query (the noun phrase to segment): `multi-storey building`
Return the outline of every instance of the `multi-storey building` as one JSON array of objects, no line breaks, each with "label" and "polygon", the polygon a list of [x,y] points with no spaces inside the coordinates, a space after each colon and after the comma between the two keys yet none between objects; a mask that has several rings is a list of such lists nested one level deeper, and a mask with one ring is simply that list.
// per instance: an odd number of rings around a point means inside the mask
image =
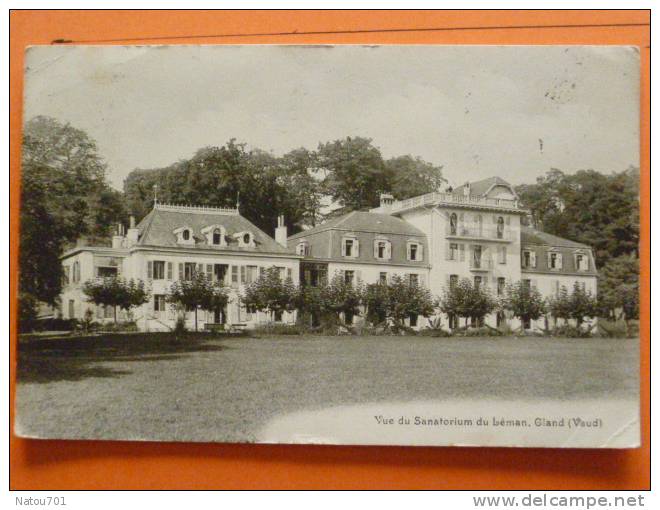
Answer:
[{"label": "multi-storey building", "polygon": [[[382,195],[380,206],[370,211],[354,211],[289,237],[282,217],[273,240],[233,209],[178,206],[159,204],[137,225],[132,224],[125,234],[120,228],[109,247],[77,247],[63,254],[65,279],[62,297],[63,317],[82,317],[87,309],[92,309],[97,319],[111,319],[112,311],[88,304],[81,290],[82,283],[90,278],[116,275],[145,280],[152,291],[152,300],[135,311],[134,315],[141,330],[171,329],[176,319],[175,312],[166,305],[165,297],[173,281],[190,279],[197,270],[231,287],[231,302],[225,310],[202,311],[200,323],[244,323],[251,327],[268,318],[259,313],[251,313],[241,306],[239,297],[246,285],[255,280],[266,267],[279,267],[283,278],[291,278],[302,285],[318,285],[337,273],[348,282],[376,283],[389,281],[394,273],[428,288],[436,297],[461,278],[469,278],[474,284],[489,286],[493,294],[502,296],[508,284],[520,281],[538,289],[545,297],[555,295],[563,286],[571,290],[575,282],[595,294],[597,276],[592,250],[588,246],[537,231],[522,225],[520,220],[528,213],[520,205],[514,189],[505,180],[496,177],[461,186],[451,191],[431,193],[396,202],[391,195]],[[506,320],[516,328],[516,321],[501,315],[486,318],[488,324],[495,326]],[[425,326],[413,316],[409,324],[416,328]],[[445,317],[445,324],[457,325],[457,317]],[[294,314],[284,314],[283,321],[294,321]],[[187,313],[188,326],[192,326],[192,313]],[[524,324],[529,328],[540,324]]]},{"label": "multi-storey building", "polygon": [[[267,267],[278,267],[282,277],[298,281],[299,258],[286,249],[286,228],[281,221],[276,233],[278,243],[242,216],[237,209],[179,206],[157,203],[149,214],[137,225],[132,221],[124,236],[120,226],[109,247],[80,246],[67,251],[62,258],[64,269],[64,284],[61,298],[62,314],[65,318],[82,318],[89,308],[97,320],[111,320],[114,311],[90,304],[82,291],[82,283],[91,278],[118,275],[145,281],[152,293],[150,302],[132,311],[139,329],[150,331],[171,329],[178,317],[173,308],[166,304],[166,297],[173,280],[191,280],[196,272],[202,272],[215,281],[222,281],[230,290],[230,302],[225,309],[198,311],[198,324],[202,326],[206,323],[240,323],[252,326],[267,318],[260,312],[252,313],[241,306],[239,297],[245,286],[255,280]],[[194,327],[194,313],[186,312],[185,319],[189,328]],[[286,312],[283,320],[291,320],[290,314]]]}]

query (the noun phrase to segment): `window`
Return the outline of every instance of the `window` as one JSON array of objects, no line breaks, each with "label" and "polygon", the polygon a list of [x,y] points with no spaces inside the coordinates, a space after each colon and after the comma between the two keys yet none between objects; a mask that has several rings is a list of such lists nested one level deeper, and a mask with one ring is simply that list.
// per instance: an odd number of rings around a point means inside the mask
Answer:
[{"label": "window", "polygon": [[282,310],[277,310],[274,315],[275,317],[275,322],[282,322],[283,317],[283,313]]},{"label": "window", "polygon": [[154,311],[157,312],[162,312],[166,311],[166,296],[164,295],[154,295]]},{"label": "window", "polygon": [[449,276],[449,283],[450,289],[451,289],[455,288],[458,283],[459,277],[458,275],[453,274]]},{"label": "window", "polygon": [[474,279],[474,286],[476,289],[480,288],[482,281],[482,277],[480,276],[475,276]]},{"label": "window", "polygon": [[505,291],[506,279],[503,277],[498,277],[497,280],[497,295],[499,296],[503,296]]},{"label": "window", "polygon": [[183,276],[182,280],[186,280],[188,281],[192,280],[195,276],[195,270],[196,264],[193,262],[185,262],[182,269],[182,264],[179,264],[179,269],[184,273],[179,276]]},{"label": "window", "polygon": [[548,255],[548,267],[551,269],[562,269],[562,254],[558,252],[549,252]]},{"label": "window", "polygon": [[212,239],[212,244],[215,245],[220,245],[222,242],[222,234],[219,228],[217,228],[213,230]]},{"label": "window", "polygon": [[62,285],[65,286],[69,284],[70,280],[70,266],[64,266],[63,269],[62,281]]},{"label": "window", "polygon": [[346,284],[348,284],[352,285],[354,282],[354,277],[355,275],[354,271],[350,270],[346,270],[345,272],[344,270],[344,280]]},{"label": "window", "polygon": [[384,285],[387,284],[387,272],[380,272],[379,277],[379,283]]},{"label": "window", "polygon": [[116,267],[100,266],[99,265],[96,269],[96,273],[97,277],[104,278],[109,278],[116,277],[118,272]]},{"label": "window", "polygon": [[452,213],[450,216],[450,235],[456,235],[457,233],[457,223],[458,221],[456,213]]},{"label": "window", "polygon": [[165,268],[166,266],[164,261],[154,261],[153,264],[153,279],[156,280],[161,280],[165,279]]},{"label": "window", "polygon": [[239,283],[238,266],[234,265],[232,267],[231,286],[237,287]]},{"label": "window", "polygon": [[225,264],[214,264],[213,269],[213,277],[214,281],[224,283],[229,266]]},{"label": "window", "polygon": [[377,241],[376,244],[376,258],[379,259],[383,259],[387,258],[386,253],[387,255],[387,243],[384,241]]},{"label": "window", "polygon": [[75,301],[72,299],[70,299],[68,303],[68,318],[70,319],[75,318]]},{"label": "window", "polygon": [[587,271],[589,268],[589,261],[588,256],[587,256],[583,254],[576,254],[575,257],[575,265],[577,270],[580,271]]},{"label": "window", "polygon": [[183,240],[187,241],[190,240],[190,232],[188,229],[184,229],[186,230],[183,230],[182,235]]},{"label": "window", "polygon": [[304,241],[299,243],[298,244],[296,248],[296,253],[299,255],[304,256],[308,256],[309,254],[309,247],[308,242]]},{"label": "window", "polygon": [[423,248],[421,244],[416,242],[408,242],[407,247],[407,257],[409,261],[423,261]]},{"label": "window", "polygon": [[504,235],[504,218],[500,216],[500,217],[497,218],[497,228],[496,232],[497,236],[498,239],[502,239]]},{"label": "window", "polygon": [[246,269],[246,283],[250,284],[256,281],[258,277],[258,267],[256,266],[247,266]]},{"label": "window", "polygon": [[481,268],[482,256],[482,247],[479,245],[474,245],[473,248],[473,265],[472,267],[477,269]]},{"label": "window", "polygon": [[418,315],[416,314],[411,314],[409,317],[410,328],[411,327],[417,327],[418,323]]},{"label": "window", "polygon": [[529,279],[523,279],[522,281],[523,289],[529,291],[531,288],[531,280]]},{"label": "window", "polygon": [[531,321],[529,318],[525,318],[522,322],[523,322],[523,329],[527,330],[530,329],[531,329]]},{"label": "window", "polygon": [[350,257],[354,255],[352,255],[353,251],[353,240],[349,239],[348,239],[346,240],[345,241],[345,256]]},{"label": "window", "polygon": [[498,247],[498,262],[501,264],[506,264],[507,258],[507,247],[505,246],[500,246],[502,247]]},{"label": "window", "polygon": [[80,280],[80,265],[79,261],[75,261],[73,264],[72,269],[72,282],[77,284]]},{"label": "window", "polygon": [[500,327],[504,325],[505,319],[504,313],[500,311],[501,312],[497,312],[496,317],[496,327]]},{"label": "window", "polygon": [[247,245],[248,243],[249,245],[251,241],[251,237],[249,233],[247,233],[243,235],[243,243]]},{"label": "window", "polygon": [[476,232],[478,236],[482,236],[483,230],[483,219],[481,215],[476,215],[475,219],[477,232]]},{"label": "window", "polygon": [[419,284],[419,275],[414,273],[409,275],[409,279],[410,285],[415,285],[415,286]]},{"label": "window", "polygon": [[449,248],[449,260],[458,260],[458,252],[459,250],[458,243],[450,243]]},{"label": "window", "polygon": [[536,268],[536,252],[531,250],[524,250],[522,258],[522,268]]}]

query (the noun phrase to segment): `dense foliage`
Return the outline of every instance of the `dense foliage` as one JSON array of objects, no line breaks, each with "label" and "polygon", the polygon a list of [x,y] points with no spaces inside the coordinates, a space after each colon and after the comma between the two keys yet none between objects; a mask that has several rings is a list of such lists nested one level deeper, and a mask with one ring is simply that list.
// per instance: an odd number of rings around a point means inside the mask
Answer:
[{"label": "dense foliage", "polygon": [[128,311],[132,308],[140,306],[150,300],[150,293],[145,287],[144,282],[140,280],[136,281],[132,279],[128,280],[118,277],[110,277],[108,278],[100,278],[86,281],[83,285],[83,292],[87,296],[88,301],[96,305],[111,306],[114,310],[114,321],[117,322],[117,308]]},{"label": "dense foliage", "polygon": [[194,311],[195,317],[195,332],[198,328],[198,309],[209,310],[224,309],[229,301],[228,290],[221,282],[212,280],[206,277],[204,273],[200,272],[195,272],[191,280],[180,280],[174,281],[170,287],[167,297],[167,301],[173,305],[177,306],[186,311]]},{"label": "dense foliage", "polygon": [[501,308],[510,312],[515,317],[519,319],[523,325],[527,321],[537,320],[543,316],[546,310],[546,306],[545,301],[538,289],[521,281],[507,286],[505,295],[500,304]]},{"label": "dense foliage", "polygon": [[443,291],[443,294],[440,300],[440,310],[444,313],[465,319],[465,325],[468,325],[468,319],[472,319],[478,323],[482,323],[485,316],[493,312],[497,306],[497,302],[492,296],[487,286],[483,285],[474,285],[472,281],[467,278],[462,278],[454,285],[447,286]]},{"label": "dense foliage", "polygon": [[295,307],[297,292],[296,287],[290,278],[285,278],[280,273],[277,267],[270,267],[263,272],[255,281],[247,285],[244,293],[241,297],[241,301],[246,308],[256,311],[262,311],[271,314],[274,320],[275,315],[285,311],[292,311]]}]

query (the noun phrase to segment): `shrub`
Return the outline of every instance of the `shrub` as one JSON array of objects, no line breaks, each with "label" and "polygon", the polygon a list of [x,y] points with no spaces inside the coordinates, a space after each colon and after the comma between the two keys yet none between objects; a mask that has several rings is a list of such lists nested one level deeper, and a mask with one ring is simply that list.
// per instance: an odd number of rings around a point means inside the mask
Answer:
[{"label": "shrub", "polygon": [[631,321],[627,325],[625,321],[612,321],[604,319],[599,319],[597,325],[597,333],[601,336],[607,338],[633,338],[637,336],[639,332],[638,329],[638,324]]},{"label": "shrub", "polygon": [[261,325],[254,329],[253,333],[257,335],[291,335],[295,336],[311,333],[310,329],[304,326],[295,324],[285,324],[270,323]]},{"label": "shrub", "polygon": [[175,323],[174,332],[178,334],[184,333],[188,330],[187,329],[184,316],[178,316]]},{"label": "shrub", "polygon": [[101,323],[94,323],[90,329],[92,329],[101,332],[137,332],[138,330],[137,324],[133,321],[128,321],[124,322],[99,324]]},{"label": "shrub", "polygon": [[482,336],[491,337],[502,336],[502,332],[497,329],[485,326],[481,327],[475,328],[468,328],[460,330],[456,330],[454,333],[455,336],[472,337],[484,337]]},{"label": "shrub", "polygon": [[591,329],[585,329],[570,325],[571,324],[566,324],[557,327],[552,330],[552,336],[558,337],[579,338],[588,338],[592,336]]},{"label": "shrub", "polygon": [[441,328],[428,328],[420,331],[418,333],[419,336],[428,337],[452,337],[452,332],[445,330]]}]

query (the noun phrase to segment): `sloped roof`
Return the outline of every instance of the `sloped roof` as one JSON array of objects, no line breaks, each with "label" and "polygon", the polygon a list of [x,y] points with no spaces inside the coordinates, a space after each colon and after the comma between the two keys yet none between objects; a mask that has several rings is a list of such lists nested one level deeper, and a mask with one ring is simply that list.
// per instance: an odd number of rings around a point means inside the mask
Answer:
[{"label": "sloped roof", "polygon": [[[489,178],[469,183],[470,187],[470,195],[477,196],[484,196],[494,185],[503,185],[512,189],[512,185],[500,177],[495,176]],[[453,193],[462,194],[467,184],[464,184],[457,187],[453,190]]]},{"label": "sloped roof", "polygon": [[[158,204],[152,210],[136,227],[139,231],[138,245],[143,245],[163,247],[181,247],[176,242],[176,237],[173,231],[179,227],[191,227],[196,242],[194,248],[235,251],[240,252],[291,254],[291,251],[281,246],[265,233],[248,220],[237,213],[223,212],[219,209],[178,206],[166,206]],[[228,245],[221,248],[208,245],[206,238],[201,232],[202,228],[216,224],[222,225],[226,230]],[[249,230],[252,234],[256,244],[256,248],[239,248],[237,243],[232,242],[231,235]]]},{"label": "sloped roof", "polygon": [[581,248],[591,249],[588,245],[539,231],[530,227],[525,226],[521,226],[521,245],[529,244],[545,246],[558,247]]},{"label": "sloped roof", "polygon": [[333,229],[339,229],[360,232],[374,232],[407,235],[420,236],[425,237],[424,233],[409,223],[399,218],[386,214],[362,211],[354,211],[339,217],[330,219],[321,225],[315,227],[301,232],[288,238],[293,239],[310,236],[309,235]]}]

